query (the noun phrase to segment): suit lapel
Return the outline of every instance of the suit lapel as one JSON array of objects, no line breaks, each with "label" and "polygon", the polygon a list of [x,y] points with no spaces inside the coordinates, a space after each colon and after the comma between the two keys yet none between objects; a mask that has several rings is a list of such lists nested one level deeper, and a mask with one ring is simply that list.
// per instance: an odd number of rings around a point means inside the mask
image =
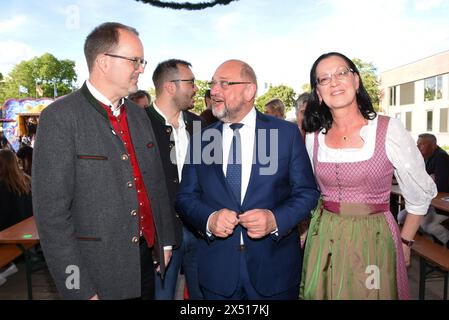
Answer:
[{"label": "suit lapel", "polygon": [[[135,111],[128,101],[129,100],[125,99],[126,112],[126,116],[128,124],[130,134],[134,148],[137,149],[143,148],[146,144],[147,148],[154,145],[154,137],[152,134],[151,126],[146,123],[147,118],[138,116],[136,115]],[[150,128],[150,130],[144,130],[145,127]]]},{"label": "suit lapel", "polygon": [[259,136],[258,134],[259,130],[263,130],[267,133],[269,128],[268,125],[269,118],[265,116],[258,111],[257,112],[255,133],[253,151],[253,157],[251,169],[250,178],[242,203],[242,207],[244,208],[246,204],[249,200],[248,201],[249,195],[253,194],[253,189],[255,189],[257,185],[257,180],[260,169],[260,164],[257,155],[258,150],[257,146],[261,143],[267,143],[267,141],[259,141]]},{"label": "suit lapel", "polygon": [[[220,131],[221,135],[221,140],[220,142],[221,146],[221,150],[215,150],[214,148],[213,152],[219,152],[220,161],[216,162],[213,163],[214,168],[217,175],[218,176],[220,181],[228,188],[223,171],[223,164],[222,166],[223,160],[223,152],[220,152],[221,151],[223,150],[223,124],[224,123],[220,122],[217,128]],[[213,155],[211,156],[215,158],[215,154],[211,154]]]}]

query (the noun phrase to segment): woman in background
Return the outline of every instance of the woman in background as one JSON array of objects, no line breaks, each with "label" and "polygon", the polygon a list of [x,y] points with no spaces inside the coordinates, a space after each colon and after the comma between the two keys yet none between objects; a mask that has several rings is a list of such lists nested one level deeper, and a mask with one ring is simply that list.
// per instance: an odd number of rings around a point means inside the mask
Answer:
[{"label": "woman in background", "polygon": [[[0,152],[0,231],[1,231],[19,222],[33,214],[32,208],[31,191],[31,178],[19,169],[17,158],[13,151],[6,149],[1,149]],[[6,282],[6,277],[18,271],[14,263],[12,263],[3,269],[0,269],[0,285]]]},{"label": "woman in background", "polygon": [[0,152],[0,231],[13,225],[32,215],[31,186],[31,178],[19,169],[17,158],[13,151],[6,149],[2,149]]}]

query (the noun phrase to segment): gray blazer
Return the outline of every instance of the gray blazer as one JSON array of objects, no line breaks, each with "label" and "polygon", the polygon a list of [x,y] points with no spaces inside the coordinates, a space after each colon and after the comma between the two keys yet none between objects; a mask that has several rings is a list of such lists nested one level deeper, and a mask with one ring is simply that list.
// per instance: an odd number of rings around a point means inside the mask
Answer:
[{"label": "gray blazer", "polygon": [[[97,293],[101,299],[122,299],[139,297],[141,293],[140,259],[139,238],[138,205],[131,164],[122,141],[114,131],[101,104],[94,99],[85,84],[81,89],[53,103],[41,113],[34,153],[32,186],[34,211],[41,243],[50,271],[63,298],[72,299],[87,299]],[[168,196],[164,173],[156,140],[150,123],[144,110],[126,100],[127,119],[136,155],[153,212],[160,253],[163,246],[176,245],[172,207]],[[79,269],[79,287],[76,277]],[[161,264],[162,273],[166,268]]]}]

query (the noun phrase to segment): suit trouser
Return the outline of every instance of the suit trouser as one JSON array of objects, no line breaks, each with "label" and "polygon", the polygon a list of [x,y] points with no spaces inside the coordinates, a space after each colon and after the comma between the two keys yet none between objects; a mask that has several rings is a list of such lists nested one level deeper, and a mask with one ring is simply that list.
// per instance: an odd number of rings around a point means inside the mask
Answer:
[{"label": "suit trouser", "polygon": [[166,271],[164,279],[163,281],[158,274],[155,274],[155,300],[172,300],[175,298],[176,288],[179,272],[182,266],[186,284],[190,300],[199,300],[204,299],[199,285],[198,276],[197,251],[198,243],[199,239],[187,228],[183,225],[183,240],[180,247],[172,252],[172,257]]},{"label": "suit trouser", "polygon": [[149,248],[145,239],[142,235],[139,242],[140,250],[140,255],[141,277],[141,300],[154,300],[154,270],[152,252],[152,248]]},{"label": "suit trouser", "polygon": [[[249,276],[245,253],[244,248],[240,254],[240,271],[239,280],[235,292],[230,296],[224,296],[210,291],[203,287],[202,288],[204,295],[205,300],[297,300],[299,293],[299,285],[291,288],[284,292],[271,296],[264,296],[259,293],[255,289],[252,284]],[[273,274],[273,278],[277,275]]]}]

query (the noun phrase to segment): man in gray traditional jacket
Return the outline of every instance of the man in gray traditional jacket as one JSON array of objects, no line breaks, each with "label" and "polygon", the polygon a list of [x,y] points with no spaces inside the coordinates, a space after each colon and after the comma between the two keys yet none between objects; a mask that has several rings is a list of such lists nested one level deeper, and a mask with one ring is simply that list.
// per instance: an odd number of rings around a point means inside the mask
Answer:
[{"label": "man in gray traditional jacket", "polygon": [[123,97],[137,90],[137,82],[146,65],[142,44],[135,29],[118,23],[104,23],[93,30],[85,40],[84,50],[89,70],[89,78],[79,90],[54,102],[42,112],[34,152],[33,175],[33,203],[38,230],[46,260],[57,287],[63,298],[72,299],[128,299],[135,298],[152,299],[154,294],[154,256],[160,264],[156,267],[163,274],[170,259],[172,246],[177,246],[175,238],[170,204],[158,147],[151,124],[146,117],[145,111]]}]

